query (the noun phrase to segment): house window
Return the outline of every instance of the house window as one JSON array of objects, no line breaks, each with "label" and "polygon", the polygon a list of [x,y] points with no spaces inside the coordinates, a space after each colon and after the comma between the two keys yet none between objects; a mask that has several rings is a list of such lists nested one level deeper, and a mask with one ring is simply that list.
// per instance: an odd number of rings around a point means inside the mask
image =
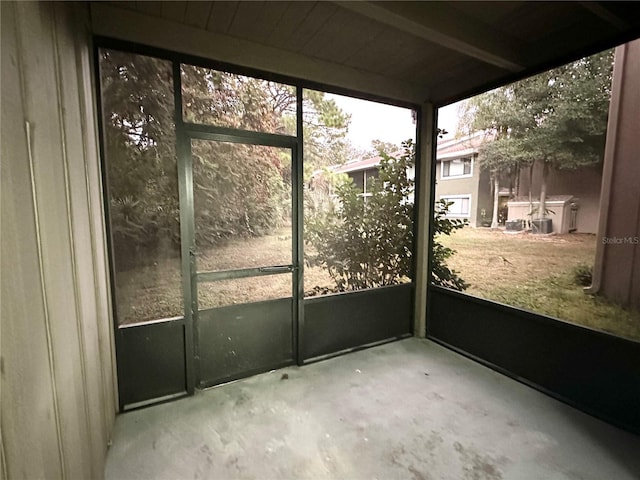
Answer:
[{"label": "house window", "polygon": [[365,198],[372,196],[371,195],[371,185],[374,179],[378,178],[379,174],[377,167],[371,169],[359,171],[349,172],[348,174],[353,180],[354,185],[363,193],[359,194]]},{"label": "house window", "polygon": [[472,162],[472,158],[459,158],[457,159],[442,161],[442,178],[455,177],[462,177],[471,176]]},{"label": "house window", "polygon": [[377,168],[364,171],[364,184],[363,195],[365,200],[372,195],[371,190],[372,183],[374,179],[378,178],[379,173]]},{"label": "house window", "polygon": [[356,171],[354,172],[349,172],[348,174],[353,180],[354,185],[359,189],[359,190],[364,191],[365,179],[364,175],[364,171]]},{"label": "house window", "polygon": [[439,200],[444,200],[449,203],[450,201],[451,203],[449,206],[447,216],[454,217],[469,217],[471,209],[471,195],[458,195],[454,196],[441,196]]}]

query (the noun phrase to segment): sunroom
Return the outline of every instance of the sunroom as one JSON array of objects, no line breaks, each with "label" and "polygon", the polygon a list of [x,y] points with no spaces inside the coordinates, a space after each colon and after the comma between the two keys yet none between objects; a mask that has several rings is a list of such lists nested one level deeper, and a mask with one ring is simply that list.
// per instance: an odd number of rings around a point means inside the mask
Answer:
[{"label": "sunroom", "polygon": [[[633,312],[640,310],[640,166],[637,161],[640,63],[640,8],[634,3],[616,2],[2,2],[2,478],[363,477],[468,478],[633,478],[640,469],[635,453],[640,445],[640,348]],[[605,327],[573,320],[563,303],[553,312],[437,280],[441,226],[435,189],[437,141],[448,133],[441,122],[451,104],[576,61],[610,49],[604,143],[598,169],[599,231],[590,237],[515,236],[466,226],[460,230],[486,236],[503,251],[468,274],[474,284],[509,283],[508,270],[526,276],[533,257],[516,262],[501,239],[521,241],[513,250],[565,248],[547,259],[548,268],[587,245],[594,259],[585,297],[609,316]],[[330,175],[331,166],[374,156],[383,155],[364,197],[354,182]],[[346,139],[357,129],[375,146],[355,152]],[[384,132],[399,131],[387,148],[375,137],[374,123]],[[470,241],[470,251],[452,245],[460,262],[483,249]],[[557,276],[544,283],[558,289]]]}]

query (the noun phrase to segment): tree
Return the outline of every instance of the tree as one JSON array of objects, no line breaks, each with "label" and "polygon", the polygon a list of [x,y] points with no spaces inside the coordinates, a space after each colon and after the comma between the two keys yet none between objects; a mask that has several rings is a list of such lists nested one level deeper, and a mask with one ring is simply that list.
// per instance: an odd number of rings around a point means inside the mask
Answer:
[{"label": "tree", "polygon": [[[264,235],[280,225],[285,219],[290,218],[291,159],[275,148],[201,140],[191,140],[193,167],[196,241],[199,246],[214,245],[226,239]],[[189,122],[261,132],[295,134],[295,120],[290,122],[288,117],[295,116],[295,88],[280,84],[190,65],[182,65],[184,119]]]},{"label": "tree", "polygon": [[384,141],[378,139],[374,139],[371,143],[372,150],[368,153],[372,156],[381,155],[385,153],[388,154],[392,154],[400,150],[399,146],[393,143]]},{"label": "tree", "polygon": [[596,164],[602,160],[604,149],[613,60],[613,50],[608,50],[597,54],[475,97],[468,102],[462,124],[472,130],[486,130],[494,134],[494,140],[486,143],[480,150],[479,159],[482,166],[490,171],[497,195],[498,179],[504,175],[516,178],[522,167],[529,167],[532,173],[535,163],[542,163],[542,180],[539,195],[538,218],[544,218],[548,174],[553,169],[575,169],[582,166]]},{"label": "tree", "polygon": [[[100,50],[100,67],[105,145],[112,231],[118,259],[128,259],[125,263],[146,261],[144,253],[162,243],[162,248],[179,252],[180,236],[174,98],[171,62],[160,59],[112,50]],[[290,215],[291,199],[291,158],[280,149],[195,140],[191,144],[194,172],[196,239],[199,245],[212,245],[229,238],[261,235],[268,232]],[[181,65],[183,118],[187,122],[264,132],[295,135],[297,126],[295,87],[195,66]],[[328,164],[338,161],[328,153],[344,150],[349,117],[321,92],[305,91],[304,126],[306,138],[305,158],[309,163]]]},{"label": "tree", "polygon": [[351,117],[342,110],[333,99],[326,98],[324,92],[313,90],[304,90],[303,99],[304,172],[305,183],[311,180],[314,172],[333,165],[344,163],[351,157],[350,146],[346,137]]},{"label": "tree", "polygon": [[157,249],[165,250],[179,243],[179,212],[176,167],[173,90],[170,62],[116,51],[102,50],[100,61],[103,121],[105,137],[106,166],[110,203],[111,228],[118,267],[124,270],[133,262],[146,262],[139,252]]}]

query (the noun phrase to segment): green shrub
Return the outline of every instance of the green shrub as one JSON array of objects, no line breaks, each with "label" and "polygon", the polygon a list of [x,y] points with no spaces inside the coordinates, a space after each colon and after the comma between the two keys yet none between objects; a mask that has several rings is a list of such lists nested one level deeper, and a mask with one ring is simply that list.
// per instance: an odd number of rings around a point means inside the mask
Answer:
[{"label": "green shrub", "polygon": [[[335,283],[335,292],[348,291],[392,285],[408,281],[412,276],[414,232],[413,225],[415,183],[413,179],[407,177],[407,171],[415,166],[415,147],[412,141],[403,142],[404,153],[397,158],[382,153],[379,167],[379,176],[368,184],[368,191],[371,195],[365,198],[351,180],[343,178],[336,186],[337,203],[333,209],[310,211],[305,219],[307,242],[315,252],[307,256],[310,265],[319,265],[325,268]],[[468,285],[446,266],[445,262],[454,252],[435,241],[432,275],[432,279],[435,284],[463,291]],[[436,235],[448,235],[453,231],[464,226],[464,221],[445,218],[448,204],[444,203],[436,210],[435,223]]]},{"label": "green shrub", "polygon": [[442,235],[449,235],[456,230],[463,228],[467,224],[467,220],[447,218],[448,209],[453,202],[447,202],[444,200],[440,200],[435,204],[434,219],[434,233],[431,282],[436,285],[462,291],[470,286],[459,276],[458,272],[449,268],[445,261],[454,254],[456,251],[443,245],[438,241],[438,237]]},{"label": "green shrub", "polygon": [[592,283],[592,266],[584,263],[579,263],[573,270],[573,278],[576,284],[585,287],[589,287]]}]

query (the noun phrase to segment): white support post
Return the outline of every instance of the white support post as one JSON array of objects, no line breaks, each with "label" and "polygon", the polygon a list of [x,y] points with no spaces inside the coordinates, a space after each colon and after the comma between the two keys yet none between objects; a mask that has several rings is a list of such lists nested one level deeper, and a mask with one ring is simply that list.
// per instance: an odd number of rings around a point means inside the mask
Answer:
[{"label": "white support post", "polygon": [[436,127],[436,112],[434,106],[426,102],[421,108],[421,120],[418,131],[419,145],[419,151],[417,157],[419,164],[417,171],[420,175],[416,177],[418,192],[415,205],[417,211],[417,236],[415,244],[415,257],[416,267],[415,276],[414,333],[416,337],[422,338],[426,337],[427,307],[427,288],[430,276],[428,269],[430,229],[430,201],[433,184],[432,173],[433,151],[433,132]]}]

